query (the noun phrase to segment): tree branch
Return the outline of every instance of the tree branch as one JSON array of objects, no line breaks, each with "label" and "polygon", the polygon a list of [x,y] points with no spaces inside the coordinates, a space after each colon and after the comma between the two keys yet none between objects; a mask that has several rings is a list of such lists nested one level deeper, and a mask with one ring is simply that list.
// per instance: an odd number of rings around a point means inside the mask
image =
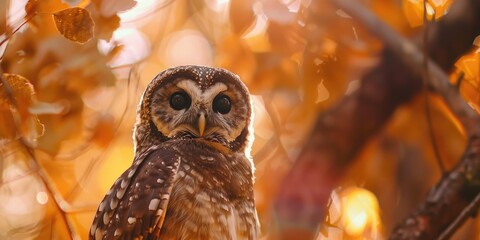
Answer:
[{"label": "tree branch", "polygon": [[[367,26],[375,25],[374,33],[385,37],[386,49],[382,52],[380,64],[362,77],[360,88],[354,93],[342,99],[328,110],[320,114],[309,138],[293,167],[285,178],[276,200],[275,207],[279,232],[277,237],[283,239],[313,238],[317,225],[324,219],[325,207],[332,189],[336,187],[344,172],[346,167],[352,163],[355,156],[368,140],[382,128],[397,107],[408,101],[421,90],[421,83],[423,55],[417,49],[421,42],[418,36],[414,46],[385,25],[379,25],[379,20],[369,15],[361,21]],[[450,70],[457,59],[471,48],[474,39],[480,32],[480,9],[478,0],[458,0],[453,4],[450,14],[437,23],[432,23],[428,44],[432,57],[438,67],[430,63],[431,83],[444,94],[450,106],[467,130],[474,132],[472,121],[473,113],[449,86],[448,79],[442,70]],[[456,169],[461,169],[466,166],[475,171],[470,162],[476,158],[478,139],[474,137],[470,139],[470,147],[466,155],[469,160],[462,161]],[[476,194],[470,197],[458,196],[455,200],[461,201],[456,209],[449,211],[458,213],[473,200]],[[454,189],[452,196],[466,189],[461,187],[449,185],[448,190]],[[330,0],[336,4],[354,5],[354,1],[338,0]],[[312,2],[311,15],[314,16],[318,2]],[[355,18],[362,16],[346,11]],[[468,183],[464,181],[451,181],[458,184]],[[454,178],[459,176],[450,174],[447,178]],[[363,10],[357,14],[365,14]],[[441,226],[432,225],[437,229]],[[306,24],[315,24],[313,21]]]}]

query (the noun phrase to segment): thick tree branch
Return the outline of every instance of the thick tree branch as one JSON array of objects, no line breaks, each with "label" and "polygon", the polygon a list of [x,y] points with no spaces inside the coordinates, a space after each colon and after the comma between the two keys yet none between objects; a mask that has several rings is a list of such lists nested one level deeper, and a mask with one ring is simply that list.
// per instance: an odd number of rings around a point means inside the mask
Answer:
[{"label": "thick tree branch", "polygon": [[[437,239],[445,229],[449,229],[447,233],[442,236],[448,238],[467,218],[458,218],[458,216],[462,216],[462,212],[475,200],[480,191],[479,177],[480,171],[480,136],[478,132],[470,138],[467,150],[462,158],[461,162],[436,185],[432,190],[425,201],[416,212],[409,217],[393,231],[390,239]],[[472,217],[477,209],[470,211]],[[451,229],[450,224],[456,229]]]},{"label": "thick tree branch", "polygon": [[[436,185],[418,211],[408,218],[392,234],[391,239],[432,239],[436,238],[447,239],[462,225],[469,216],[475,215],[479,205],[480,186],[477,182],[480,171],[479,137],[480,133],[478,127],[480,123],[478,116],[466,103],[454,88],[450,85],[448,77],[431,59],[429,63],[432,78],[428,80],[432,85],[443,97],[452,110],[463,124],[471,136],[466,152],[460,163]],[[354,3],[341,0],[332,0],[363,23],[380,37],[386,44],[395,49],[401,46],[408,46],[395,51],[405,61],[410,60],[409,68],[417,73],[421,71],[423,67],[421,63],[423,57],[418,49],[385,25],[381,27],[377,26],[383,24],[379,21],[371,21],[375,17],[367,11],[363,10]],[[444,28],[448,28],[449,24],[441,24],[450,21],[459,22],[470,22],[476,25],[475,31],[459,33],[456,37],[461,37],[466,35],[470,38],[474,38],[479,33],[478,12],[480,12],[480,2],[459,1],[451,11],[446,20],[435,28],[433,35],[439,38]],[[467,43],[464,47],[470,47]],[[450,43],[447,39],[446,44]]]},{"label": "thick tree branch", "polygon": [[[424,70],[424,53],[417,46],[422,44],[420,35],[425,33],[420,34],[413,42],[408,40],[399,34],[356,1],[344,0],[330,0],[343,10],[351,15],[355,20],[359,21],[373,33],[383,41],[408,67],[410,71],[417,75],[421,75]],[[455,61],[448,59],[443,60],[447,62],[439,62],[446,68],[442,69],[436,62],[429,58],[427,59],[429,68],[429,82],[443,97],[453,112],[467,129],[471,127],[472,121],[477,115],[474,111],[463,99],[449,81],[449,77],[444,70],[449,70]],[[447,24],[449,21],[454,22],[473,22],[479,19],[474,15],[469,15],[466,11],[469,6],[469,2],[475,3],[472,1],[459,1],[451,10],[448,16],[442,21],[431,26],[432,35],[427,38],[434,37],[442,38],[442,34],[445,32],[444,28],[449,28],[451,24]],[[449,33],[449,35],[466,39],[469,44],[466,44],[459,50],[464,52],[472,47],[473,40],[480,31],[476,29],[471,29],[474,31],[466,31],[456,35]],[[437,43],[435,48],[431,45],[427,48],[437,49],[436,51],[428,51],[440,57],[437,52],[449,52],[448,48],[442,49],[442,47],[459,47],[450,45],[450,40],[442,39],[446,41],[442,44]],[[467,15],[460,18],[465,12]],[[435,41],[428,44],[434,45]],[[452,31],[456,29],[449,29]]]},{"label": "thick tree branch", "polygon": [[[404,103],[421,90],[421,67],[422,55],[413,56],[407,54],[422,54],[416,51],[421,41],[415,41],[415,45],[400,43],[395,40],[398,35],[388,34],[389,39],[383,39],[388,47],[383,51],[381,61],[378,66],[363,76],[360,88],[353,94],[344,98],[328,110],[320,114],[311,135],[290,172],[284,179],[283,187],[279,192],[275,206],[280,232],[277,237],[284,239],[296,239],[300,236],[312,238],[318,224],[324,217],[325,206],[331,191],[335,187],[345,171],[345,167],[349,165],[363,145],[382,128],[397,107]],[[471,48],[473,40],[480,32],[480,0],[457,0],[451,10],[450,14],[437,23],[432,24],[428,43],[432,60],[438,64],[439,68],[431,67],[431,74],[438,82],[432,84],[443,93],[454,95],[455,100],[450,105],[459,116],[467,129],[473,129],[470,120],[473,115],[465,106],[462,100],[458,102],[457,92],[449,93],[448,86],[448,77],[446,83],[442,70],[449,71],[459,57]],[[474,160],[477,152],[478,138],[472,137],[466,156]],[[462,195],[462,200],[454,211],[458,214],[475,196]],[[467,166],[472,169],[470,159],[468,165],[460,163],[456,170]],[[456,185],[446,189],[461,190],[467,190]],[[316,3],[314,1],[311,15],[315,15]],[[450,182],[462,185],[468,180]],[[352,1],[339,1],[334,2],[352,4]],[[379,32],[390,31],[379,27]],[[372,20],[372,24],[377,24],[379,20]],[[421,62],[415,67],[414,61]],[[434,235],[425,236],[438,236],[439,232]],[[453,99],[449,95],[446,99]]]}]

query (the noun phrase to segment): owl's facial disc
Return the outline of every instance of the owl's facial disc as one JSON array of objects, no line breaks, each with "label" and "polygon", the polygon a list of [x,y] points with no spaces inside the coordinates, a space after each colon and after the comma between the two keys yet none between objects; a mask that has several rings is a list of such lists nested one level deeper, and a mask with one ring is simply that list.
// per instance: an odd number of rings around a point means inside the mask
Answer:
[{"label": "owl's facial disc", "polygon": [[220,142],[230,142],[236,139],[247,125],[248,119],[248,110],[245,106],[249,104],[248,100],[237,91],[234,91],[234,86],[227,83],[217,82],[203,90],[196,82],[185,78],[179,78],[172,82],[169,87],[165,87],[154,96],[152,103],[158,106],[152,106],[152,119],[158,130],[165,136],[172,138],[200,138]]}]

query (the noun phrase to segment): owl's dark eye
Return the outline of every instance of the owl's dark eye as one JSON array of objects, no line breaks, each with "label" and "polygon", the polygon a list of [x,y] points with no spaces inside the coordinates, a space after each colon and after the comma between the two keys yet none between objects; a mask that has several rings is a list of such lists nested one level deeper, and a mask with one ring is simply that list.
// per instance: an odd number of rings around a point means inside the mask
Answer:
[{"label": "owl's dark eye", "polygon": [[189,108],[191,104],[191,99],[188,94],[187,94],[184,92],[177,92],[173,94],[172,94],[170,98],[170,106],[175,110],[180,110]]},{"label": "owl's dark eye", "polygon": [[223,94],[218,94],[213,101],[213,111],[216,112],[223,114],[226,114],[230,112],[231,108],[231,101],[229,97]]}]

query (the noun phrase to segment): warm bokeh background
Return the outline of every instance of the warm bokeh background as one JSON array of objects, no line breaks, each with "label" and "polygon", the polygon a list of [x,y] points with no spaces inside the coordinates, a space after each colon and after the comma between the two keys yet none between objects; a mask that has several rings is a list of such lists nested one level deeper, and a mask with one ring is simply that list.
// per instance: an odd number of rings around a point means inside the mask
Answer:
[{"label": "warm bokeh background", "polygon": [[[252,154],[257,167],[255,193],[263,233],[267,237],[272,221],[272,203],[283,176],[291,166],[317,114],[358,88],[360,75],[377,63],[377,54],[383,45],[346,13],[325,3],[321,4],[321,14],[314,16],[308,13],[311,0],[84,0],[0,0],[0,38],[1,68],[4,76],[12,89],[0,93],[0,239],[67,239],[70,232],[85,240],[98,203],[114,181],[133,161],[132,129],[135,118],[135,109],[144,88],[157,73],[171,66],[194,64],[224,67],[240,75],[254,96],[255,114],[255,140]],[[440,176],[429,130],[430,125],[442,160],[449,169],[457,161],[464,150],[465,137],[440,97],[430,94],[428,104],[423,94],[396,111],[387,127],[366,146],[346,176],[342,185],[332,194],[327,221],[321,228],[318,239],[383,239],[399,221],[412,212]],[[405,36],[412,36],[423,24],[423,0],[371,0],[364,3],[387,23]],[[479,79],[479,37],[476,48],[457,63],[451,80],[455,82],[461,72],[465,75],[459,88],[473,109],[480,110]],[[63,26],[61,10],[77,6],[86,9],[95,23],[93,39],[88,38],[88,21],[85,21],[86,35],[79,29]],[[452,0],[428,0],[427,8],[428,17],[438,19],[448,12]],[[455,237],[472,239],[479,234],[476,221],[469,221]],[[427,121],[425,104],[430,106],[432,121]],[[16,97],[16,107],[9,100],[11,92]],[[68,40],[68,30],[76,31]]]}]

